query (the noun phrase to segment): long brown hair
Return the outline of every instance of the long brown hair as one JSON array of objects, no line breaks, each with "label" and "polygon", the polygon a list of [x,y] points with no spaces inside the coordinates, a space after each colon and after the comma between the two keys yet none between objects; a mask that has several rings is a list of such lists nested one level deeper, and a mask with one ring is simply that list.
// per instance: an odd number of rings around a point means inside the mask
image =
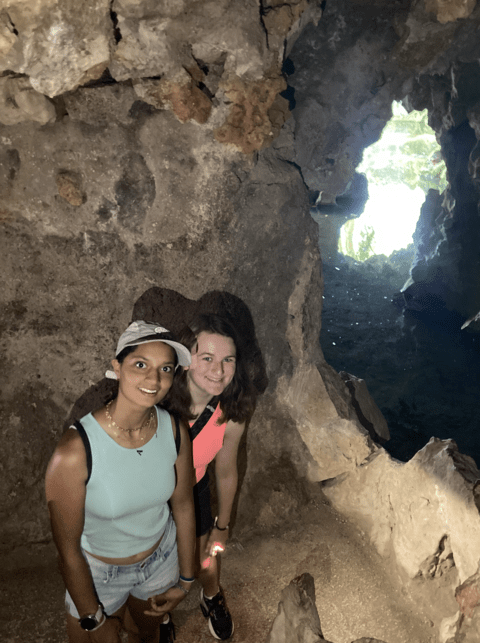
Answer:
[{"label": "long brown hair", "polygon": [[[225,318],[215,314],[200,314],[183,330],[178,340],[192,352],[197,348],[200,332],[208,332],[233,339],[236,349],[236,367],[233,379],[220,396],[220,405],[222,412],[219,422],[226,422],[231,420],[240,423],[249,421],[255,409],[257,393],[253,385],[245,363],[244,352],[238,335],[233,325]],[[195,417],[191,412],[192,400],[188,387],[187,372],[185,371],[175,378],[168,396],[168,403],[177,408],[182,407],[188,399],[188,405],[183,408],[183,413],[186,418],[191,419]]]}]

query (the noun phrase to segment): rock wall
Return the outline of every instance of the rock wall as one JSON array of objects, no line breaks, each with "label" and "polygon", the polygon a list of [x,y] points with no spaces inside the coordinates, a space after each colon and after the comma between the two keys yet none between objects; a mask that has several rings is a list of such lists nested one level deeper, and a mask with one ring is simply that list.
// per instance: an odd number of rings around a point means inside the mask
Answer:
[{"label": "rock wall", "polygon": [[[20,3],[10,2],[2,14],[1,58],[3,102],[0,107],[2,259],[4,285],[1,316],[3,360],[1,429],[6,445],[2,466],[2,548],[13,565],[23,562],[26,551],[51,541],[43,499],[43,478],[46,462],[77,399],[100,386],[118,335],[129,322],[135,302],[153,286],[170,289],[193,301],[209,291],[223,290],[243,300],[253,316],[270,383],[251,426],[245,451],[242,492],[238,513],[239,528],[253,523],[252,511],[264,516],[259,525],[268,529],[282,514],[272,510],[274,499],[283,511],[293,511],[302,497],[303,460],[308,454],[289,409],[278,406],[278,382],[287,387],[290,377],[323,362],[317,340],[320,317],[321,272],[315,227],[309,216],[307,192],[293,157],[292,119],[287,120],[286,100],[277,94],[285,86],[280,71],[286,38],[294,38],[301,24],[321,16],[317,4],[268,5],[259,13],[257,3],[180,2],[151,7],[146,3],[115,3],[110,13],[108,5],[62,5],[61,9],[39,1],[27,13]],[[344,417],[351,415],[341,381],[326,367]],[[272,483],[261,482],[265,494],[251,497],[267,461]],[[298,474],[300,482],[283,480],[285,464]]]}]

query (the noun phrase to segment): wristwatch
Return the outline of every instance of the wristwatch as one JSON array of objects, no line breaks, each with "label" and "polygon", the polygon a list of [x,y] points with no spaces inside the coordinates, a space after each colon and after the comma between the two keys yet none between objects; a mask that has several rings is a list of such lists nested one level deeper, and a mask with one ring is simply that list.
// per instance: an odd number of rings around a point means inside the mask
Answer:
[{"label": "wristwatch", "polygon": [[87,615],[80,617],[79,622],[80,627],[86,631],[92,631],[98,627],[103,622],[104,618],[103,606],[99,605],[96,613]]}]

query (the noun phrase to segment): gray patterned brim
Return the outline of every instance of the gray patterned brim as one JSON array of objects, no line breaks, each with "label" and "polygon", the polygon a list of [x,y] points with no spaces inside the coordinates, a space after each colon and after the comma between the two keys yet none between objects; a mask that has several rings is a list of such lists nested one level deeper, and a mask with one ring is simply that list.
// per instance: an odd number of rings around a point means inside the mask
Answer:
[{"label": "gray patterned brim", "polygon": [[[165,328],[154,324],[141,321],[136,321],[131,323],[120,337],[117,346],[115,356],[117,357],[125,348],[155,341],[160,341],[169,345],[175,350],[178,361],[178,365],[185,367],[191,365],[191,353],[185,346],[174,340],[172,334]],[[113,379],[117,379],[114,372],[109,370],[105,374],[107,378]]]}]

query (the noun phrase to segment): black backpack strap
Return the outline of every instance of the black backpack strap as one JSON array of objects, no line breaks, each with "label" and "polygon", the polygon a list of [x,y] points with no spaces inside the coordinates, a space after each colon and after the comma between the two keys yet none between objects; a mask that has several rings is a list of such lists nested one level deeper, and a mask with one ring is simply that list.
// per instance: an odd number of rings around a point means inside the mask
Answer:
[{"label": "black backpack strap", "polygon": [[208,422],[212,416],[216,409],[219,401],[219,396],[216,396],[211,399],[193,425],[189,428],[189,432],[191,440],[193,441]]},{"label": "black backpack strap", "polygon": [[181,443],[181,434],[178,415],[175,413],[176,414],[172,414],[174,419],[176,431],[175,438],[175,443],[177,455],[179,454]]},{"label": "black backpack strap", "polygon": [[73,424],[81,438],[85,448],[86,453],[86,457],[88,476],[86,481],[86,485],[91,477],[92,467],[92,456],[90,444],[89,439],[85,430],[81,422],[77,420]]}]

